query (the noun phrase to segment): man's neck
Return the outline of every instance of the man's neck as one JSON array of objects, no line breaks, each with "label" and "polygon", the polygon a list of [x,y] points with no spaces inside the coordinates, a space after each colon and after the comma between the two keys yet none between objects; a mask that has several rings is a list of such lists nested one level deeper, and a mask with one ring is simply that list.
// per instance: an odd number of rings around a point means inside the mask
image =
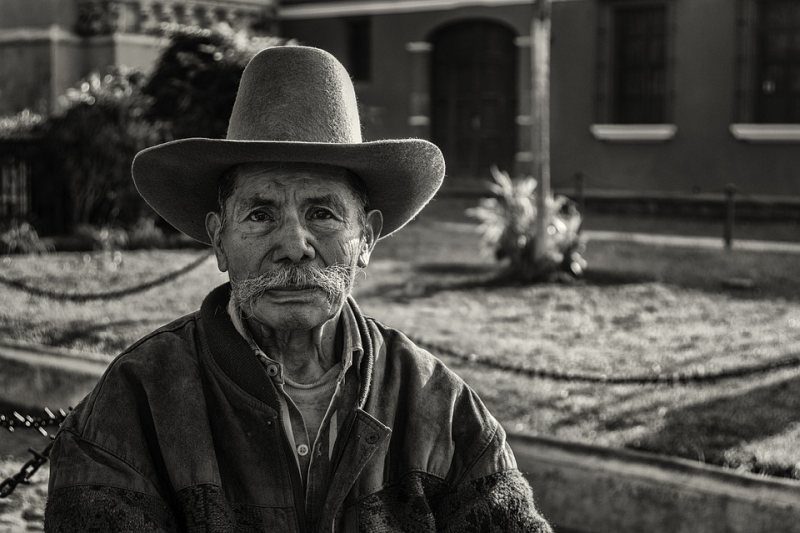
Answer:
[{"label": "man's neck", "polygon": [[257,345],[272,359],[282,364],[285,373],[292,381],[303,384],[315,382],[339,361],[340,354],[336,353],[336,333],[341,312],[330,320],[311,330],[275,330],[264,325],[253,318],[246,319],[244,323]]}]

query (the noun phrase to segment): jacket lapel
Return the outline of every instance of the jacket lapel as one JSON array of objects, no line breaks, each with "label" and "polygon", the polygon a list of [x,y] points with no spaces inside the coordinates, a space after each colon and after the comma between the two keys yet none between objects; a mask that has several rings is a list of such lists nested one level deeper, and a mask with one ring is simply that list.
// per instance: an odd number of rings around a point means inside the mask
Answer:
[{"label": "jacket lapel", "polygon": [[362,409],[356,409],[354,419],[343,446],[339,460],[334,467],[326,500],[324,504],[319,523],[319,531],[324,532],[333,531],[337,515],[347,495],[367,464],[377,451],[387,445],[392,430]]}]

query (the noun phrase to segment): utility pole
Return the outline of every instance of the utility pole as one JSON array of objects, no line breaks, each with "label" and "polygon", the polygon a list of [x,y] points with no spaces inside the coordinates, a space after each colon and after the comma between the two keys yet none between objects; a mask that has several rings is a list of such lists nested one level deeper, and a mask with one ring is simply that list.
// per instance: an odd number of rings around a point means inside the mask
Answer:
[{"label": "utility pole", "polygon": [[551,194],[550,187],[550,52],[551,30],[551,0],[534,0],[533,15],[531,23],[532,99],[532,148],[534,176],[538,183],[536,198],[537,214],[534,259],[539,265],[546,254],[549,220],[547,205]]}]

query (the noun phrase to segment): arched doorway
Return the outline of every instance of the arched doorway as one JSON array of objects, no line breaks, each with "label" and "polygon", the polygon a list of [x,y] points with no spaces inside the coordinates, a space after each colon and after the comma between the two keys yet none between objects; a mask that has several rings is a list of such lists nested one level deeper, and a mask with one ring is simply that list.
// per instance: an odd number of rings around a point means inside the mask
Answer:
[{"label": "arched doorway", "polygon": [[443,150],[448,168],[448,176],[488,178],[491,164],[496,164],[502,169],[511,170],[516,149],[517,71],[517,51],[514,41],[514,33],[510,28],[490,20],[469,20],[450,24],[435,31],[430,41],[433,45],[431,83],[431,130],[433,141]]}]

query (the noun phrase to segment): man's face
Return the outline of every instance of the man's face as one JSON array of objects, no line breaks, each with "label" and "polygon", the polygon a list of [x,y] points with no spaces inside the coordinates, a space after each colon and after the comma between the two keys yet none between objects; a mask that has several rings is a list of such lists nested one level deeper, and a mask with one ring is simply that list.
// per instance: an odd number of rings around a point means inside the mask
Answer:
[{"label": "man's face", "polygon": [[[216,212],[208,214],[206,224],[222,271],[228,271],[233,286],[255,285],[254,297],[243,303],[243,311],[266,327],[277,330],[309,330],[322,324],[336,315],[348,295],[358,268],[366,267],[372,249],[380,231],[381,215],[376,211],[368,213],[365,220],[359,200],[349,184],[345,171],[339,168],[317,165],[287,165],[280,168],[266,164],[251,164],[239,166],[232,194],[226,201],[224,225]],[[281,279],[271,274],[308,272],[312,270],[329,274],[342,282],[326,292],[321,281],[298,281],[298,276],[290,275]]]}]

